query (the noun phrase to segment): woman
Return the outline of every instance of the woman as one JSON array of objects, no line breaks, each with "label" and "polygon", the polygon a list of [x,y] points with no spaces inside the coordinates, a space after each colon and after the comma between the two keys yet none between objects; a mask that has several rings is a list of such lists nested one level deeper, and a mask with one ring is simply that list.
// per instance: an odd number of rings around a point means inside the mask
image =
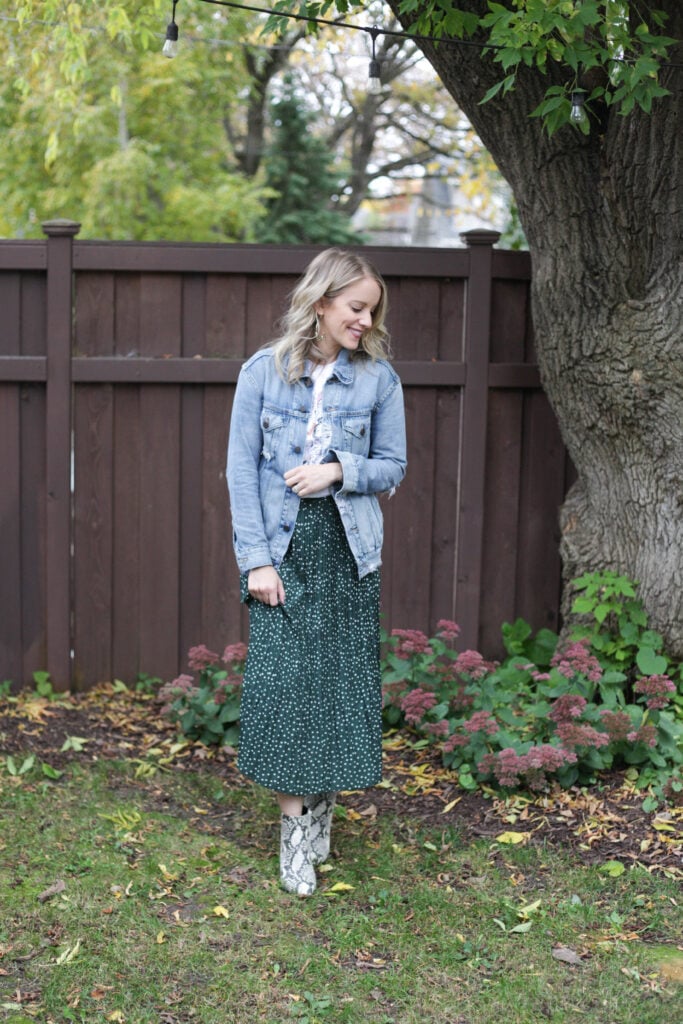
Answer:
[{"label": "woman", "polygon": [[384,324],[387,303],[385,282],[365,258],[350,252],[329,248],[314,259],[294,290],[280,339],[255,354],[241,368],[231,418],[227,471],[236,558],[242,575],[242,597],[250,608],[250,642],[243,687],[238,768],[243,774],[275,792],[281,811],[280,878],[285,890],[309,896],[317,886],[314,867],[328,856],[332,815],[337,791],[372,786],[381,779],[381,695],[379,665],[379,569],[383,530],[377,494],[392,491],[405,475],[405,417],[400,381],[386,360],[388,336]]}]

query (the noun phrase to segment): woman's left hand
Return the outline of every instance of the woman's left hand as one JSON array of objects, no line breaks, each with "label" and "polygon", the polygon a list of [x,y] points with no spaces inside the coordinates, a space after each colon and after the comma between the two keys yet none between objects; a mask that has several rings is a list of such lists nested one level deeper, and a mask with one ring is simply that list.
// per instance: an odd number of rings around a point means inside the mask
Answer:
[{"label": "woman's left hand", "polygon": [[285,482],[298,496],[303,498],[320,491],[343,479],[343,473],[341,464],[337,462],[302,465],[288,471],[284,475]]}]

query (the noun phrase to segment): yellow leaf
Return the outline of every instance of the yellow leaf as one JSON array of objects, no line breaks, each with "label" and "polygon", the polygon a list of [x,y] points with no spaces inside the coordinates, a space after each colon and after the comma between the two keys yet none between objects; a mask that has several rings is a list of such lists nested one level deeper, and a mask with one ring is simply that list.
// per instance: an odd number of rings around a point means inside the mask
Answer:
[{"label": "yellow leaf", "polygon": [[218,905],[213,908],[214,915],[228,919],[230,915],[228,910],[222,905]]},{"label": "yellow leaf", "polygon": [[73,947],[68,947],[60,954],[56,960],[56,964],[60,965],[71,962],[79,953],[81,946],[81,942],[79,938]]},{"label": "yellow leaf", "polygon": [[451,801],[443,808],[442,813],[445,814],[450,812],[462,798],[458,797]]},{"label": "yellow leaf", "polygon": [[165,932],[161,931],[157,934],[156,939],[156,943],[159,944],[164,944],[166,941]]},{"label": "yellow leaf", "polygon": [[116,1010],[109,1014],[106,1019],[107,1021],[116,1022],[116,1024],[122,1024],[125,1022],[125,1018],[121,1010]]},{"label": "yellow leaf", "polygon": [[347,883],[341,882],[337,882],[327,891],[332,892],[352,891],[356,888],[354,886]]},{"label": "yellow leaf", "polygon": [[655,820],[652,824],[655,829],[659,831],[676,832],[677,828],[668,822],[660,820]]},{"label": "yellow leaf", "polygon": [[507,831],[502,833],[495,837],[497,842],[504,844],[516,845],[528,841],[530,833],[524,832]]}]

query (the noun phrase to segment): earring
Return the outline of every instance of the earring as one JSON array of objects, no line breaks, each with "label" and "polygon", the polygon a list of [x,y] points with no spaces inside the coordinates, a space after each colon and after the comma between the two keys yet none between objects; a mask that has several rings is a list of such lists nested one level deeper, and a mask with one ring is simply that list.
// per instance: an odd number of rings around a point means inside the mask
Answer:
[{"label": "earring", "polygon": [[321,325],[320,320],[319,314],[315,311],[315,329],[316,341],[320,343],[324,341],[324,336]]}]

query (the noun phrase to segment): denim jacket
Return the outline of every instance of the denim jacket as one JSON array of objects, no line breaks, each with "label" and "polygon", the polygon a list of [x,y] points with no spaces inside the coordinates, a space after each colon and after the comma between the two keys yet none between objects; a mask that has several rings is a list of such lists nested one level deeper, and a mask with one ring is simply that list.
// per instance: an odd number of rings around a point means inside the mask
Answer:
[{"label": "denim jacket", "polygon": [[[269,564],[279,568],[294,531],[300,499],[284,482],[284,473],[302,463],[312,394],[312,381],[307,371],[299,381],[289,384],[277,373],[271,349],[261,349],[241,367],[234,399],[228,446],[227,479],[230,497],[235,555],[241,572]],[[360,577],[380,567],[383,536],[383,517],[376,494],[393,490],[405,475],[406,457],[404,410],[400,378],[385,360],[350,359],[348,350],[342,349],[324,391],[324,411],[332,426],[332,440],[326,461],[339,461],[343,472],[342,482],[333,486],[333,494]]]}]

